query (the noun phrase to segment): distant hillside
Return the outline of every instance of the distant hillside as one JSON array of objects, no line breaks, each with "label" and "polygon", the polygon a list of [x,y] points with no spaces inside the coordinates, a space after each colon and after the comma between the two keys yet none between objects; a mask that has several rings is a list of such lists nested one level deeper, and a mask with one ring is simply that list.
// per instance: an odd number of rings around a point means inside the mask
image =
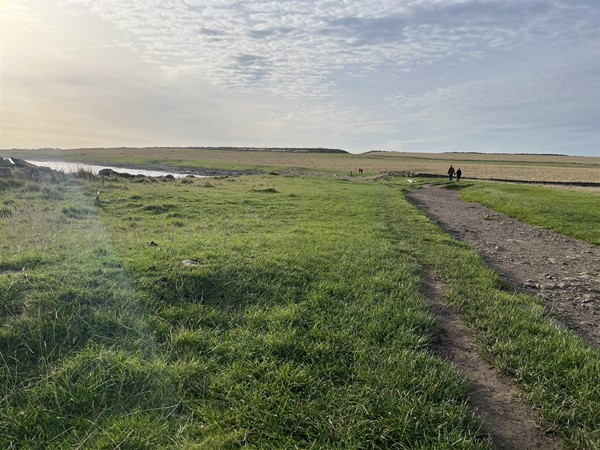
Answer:
[{"label": "distant hillside", "polygon": [[[61,148],[45,149],[36,149],[39,150],[49,150],[56,151],[67,150],[71,151],[92,150],[103,150],[120,149],[143,150],[162,149],[175,150],[198,150],[231,151],[264,152],[278,152],[301,153],[318,153],[341,154],[348,154],[350,153],[342,149],[320,148],[302,148],[256,147],[230,147],[226,146],[220,147],[198,146],[162,146],[160,147],[108,147],[86,148],[60,149]],[[12,149],[16,151],[20,149]]]},{"label": "distant hillside", "polygon": [[196,149],[209,150],[232,151],[256,151],[279,152],[304,153],[326,153],[345,154],[350,153],[341,149],[319,148],[289,148],[267,147],[186,147],[184,148]]}]

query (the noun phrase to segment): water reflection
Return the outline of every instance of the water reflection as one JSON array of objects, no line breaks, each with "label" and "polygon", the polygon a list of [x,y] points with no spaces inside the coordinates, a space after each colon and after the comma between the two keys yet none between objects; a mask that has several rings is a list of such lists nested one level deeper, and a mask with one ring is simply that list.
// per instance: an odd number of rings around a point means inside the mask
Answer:
[{"label": "water reflection", "polygon": [[120,173],[128,173],[132,175],[142,175],[152,177],[157,177],[169,175],[172,175],[176,178],[183,178],[189,175],[185,173],[166,172],[154,170],[124,168],[112,166],[103,166],[72,162],[46,161],[39,161],[27,160],[27,162],[41,167],[47,167],[54,170],[66,173],[74,173],[82,170],[96,174],[103,169],[111,169]]}]

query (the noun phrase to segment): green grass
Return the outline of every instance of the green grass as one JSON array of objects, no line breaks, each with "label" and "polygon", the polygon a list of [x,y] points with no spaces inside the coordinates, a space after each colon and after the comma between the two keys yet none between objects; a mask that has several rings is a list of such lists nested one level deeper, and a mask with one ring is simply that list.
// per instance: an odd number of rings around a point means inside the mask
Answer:
[{"label": "green grass", "polygon": [[526,185],[518,185],[495,183],[471,183],[467,188],[461,190],[461,198],[466,201],[477,202],[524,222],[541,227],[600,246],[600,193],[570,190]]},{"label": "green grass", "polygon": [[[0,276],[4,316],[0,332],[3,402],[0,417],[0,447],[36,448],[48,443],[57,448],[113,448],[126,443],[129,448],[229,448],[244,444],[260,448],[387,448],[401,442],[410,449],[455,444],[461,448],[488,448],[464,402],[465,384],[453,369],[434,358],[427,347],[436,328],[420,289],[419,264],[401,256],[385,238],[385,230],[372,222],[372,190],[386,196],[389,187],[307,179],[249,178],[160,184],[109,183],[102,187],[103,209],[89,214],[95,186],[88,183],[67,187],[62,199],[51,202],[42,215],[41,191],[18,204],[23,212],[10,218],[12,226],[1,229],[11,255],[35,248],[42,248],[47,263]],[[194,260],[193,266],[181,265],[183,260]]]},{"label": "green grass", "polygon": [[[32,189],[17,184],[0,192],[1,199],[12,199],[13,216],[1,219],[0,290],[0,448],[8,448],[312,448],[490,448],[465,400],[466,384],[457,371],[432,355],[430,347],[438,328],[423,293],[422,267],[434,267],[449,285],[447,300],[463,307],[467,320],[478,330],[487,355],[500,368],[520,381],[551,427],[573,448],[598,445],[598,355],[569,333],[556,328],[533,299],[505,293],[497,276],[464,246],[450,239],[405,201],[401,187],[393,182],[257,176],[145,184],[118,180],[101,185],[103,208],[92,207],[98,181],[82,180]],[[47,201],[44,188],[60,194]]]},{"label": "green grass", "polygon": [[539,410],[549,429],[562,437],[567,448],[597,448],[600,443],[600,388],[597,381],[600,370],[600,358],[598,352],[588,347],[570,332],[555,325],[541,304],[533,298],[523,295],[516,295],[505,291],[504,282],[479,259],[467,246],[439,233],[437,229],[422,217],[412,217],[412,228],[420,228],[420,234],[411,233],[405,225],[392,222],[391,228],[401,242],[416,253],[418,258],[434,269],[442,277],[448,288],[443,300],[461,308],[464,318],[475,330],[487,358],[501,371],[517,381],[525,391],[532,404]]}]

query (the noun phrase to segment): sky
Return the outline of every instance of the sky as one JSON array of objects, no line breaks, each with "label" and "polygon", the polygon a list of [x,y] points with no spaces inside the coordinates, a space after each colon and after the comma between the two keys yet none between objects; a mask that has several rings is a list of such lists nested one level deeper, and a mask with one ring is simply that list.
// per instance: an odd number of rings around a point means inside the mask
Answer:
[{"label": "sky", "polygon": [[600,1],[596,0],[47,0],[0,0],[0,148],[162,146],[324,147],[359,153],[370,151],[554,153],[600,157]]}]

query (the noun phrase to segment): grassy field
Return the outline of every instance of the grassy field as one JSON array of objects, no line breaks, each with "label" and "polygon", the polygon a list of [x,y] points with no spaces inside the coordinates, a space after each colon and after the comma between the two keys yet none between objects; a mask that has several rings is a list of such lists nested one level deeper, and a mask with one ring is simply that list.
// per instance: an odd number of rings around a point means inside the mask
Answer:
[{"label": "grassy field", "polygon": [[[596,378],[600,370],[600,356],[568,332],[557,327],[533,298],[507,293],[501,280],[468,248],[448,237],[404,199],[405,179],[375,180],[364,178],[262,176],[145,182],[72,179],[55,184],[0,180],[0,207],[11,212],[0,218],[0,448],[8,448],[328,448],[491,448],[465,401],[466,384],[457,371],[434,356],[430,349],[438,326],[424,295],[423,270],[435,270],[448,287],[444,300],[460,307],[482,344],[486,355],[500,370],[517,380],[550,428],[571,448],[595,448],[600,445],[600,392]],[[94,192],[101,187],[103,207],[93,207]]]},{"label": "grassy field", "polygon": [[524,222],[549,229],[558,233],[574,237],[592,244],[600,245],[600,194],[593,192],[587,192],[547,188],[538,186],[492,183],[479,183],[469,185],[461,191],[461,199],[468,201],[477,202]]},{"label": "grassy field", "polygon": [[126,165],[167,165],[175,167],[222,168],[233,170],[253,169],[265,172],[276,171],[292,171],[341,173],[345,175],[363,168],[367,176],[393,171],[403,171],[445,175],[450,164],[461,168],[465,178],[489,178],[523,180],[574,182],[600,182],[600,157],[575,157],[569,156],[449,153],[444,154],[385,152],[370,152],[356,155],[352,154],[270,151],[238,151],[218,149],[188,148],[104,148],[100,149],[42,150],[0,150],[0,155],[21,157],[42,160],[53,159],[94,163],[111,163]]}]

